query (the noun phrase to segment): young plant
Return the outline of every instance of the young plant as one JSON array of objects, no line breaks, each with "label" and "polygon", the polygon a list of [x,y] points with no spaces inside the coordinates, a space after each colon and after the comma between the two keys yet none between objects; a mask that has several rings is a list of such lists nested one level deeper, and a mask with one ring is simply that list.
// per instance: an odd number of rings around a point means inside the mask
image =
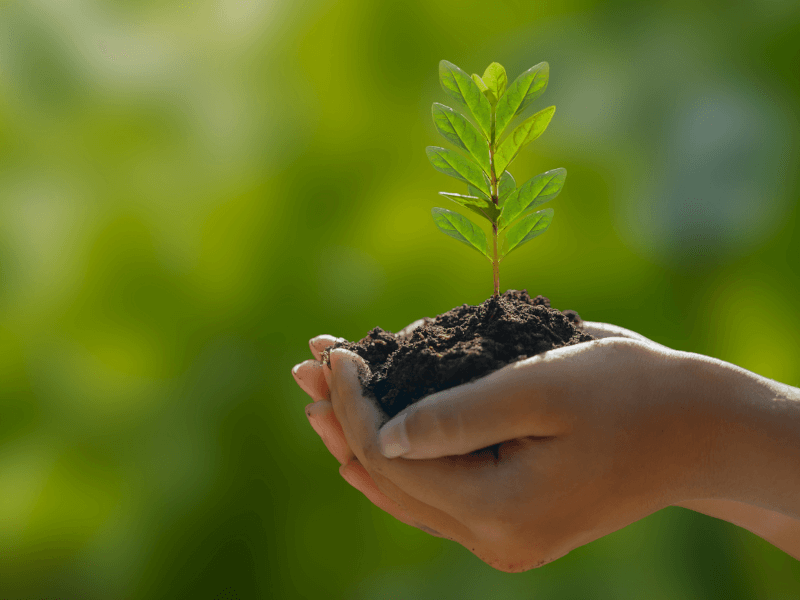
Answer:
[{"label": "young plant", "polygon": [[[426,148],[427,155],[434,168],[468,184],[468,196],[444,191],[440,194],[487,219],[492,224],[492,250],[490,254],[485,232],[469,219],[456,212],[437,207],[432,209],[433,220],[441,231],[477,250],[493,264],[494,296],[499,296],[499,262],[513,250],[547,230],[553,218],[553,208],[530,212],[536,207],[556,197],[562,189],[567,171],[561,168],[551,170],[534,177],[518,188],[514,179],[506,169],[522,149],[544,132],[554,113],[556,106],[551,106],[536,113],[517,126],[501,143],[500,137],[512,120],[545,91],[548,82],[549,64],[542,62],[524,72],[508,88],[506,70],[496,61],[487,67],[482,77],[475,74],[471,76],[452,63],[442,60],[439,64],[440,81],[444,91],[468,108],[477,127],[455,110],[438,103],[432,105],[433,120],[438,131],[450,142],[469,153],[469,157],[448,149],[432,146]],[[498,236],[504,234],[503,251],[498,255]]]}]

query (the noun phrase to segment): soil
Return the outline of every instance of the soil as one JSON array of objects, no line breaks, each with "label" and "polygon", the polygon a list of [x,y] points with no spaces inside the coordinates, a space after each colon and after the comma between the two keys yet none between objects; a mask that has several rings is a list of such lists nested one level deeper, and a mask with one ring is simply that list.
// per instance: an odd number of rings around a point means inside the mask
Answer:
[{"label": "soil", "polygon": [[345,341],[336,343],[323,353],[323,362],[328,364],[328,352],[335,348],[345,348],[361,356],[370,368],[370,374],[362,374],[362,388],[365,396],[373,399],[383,414],[383,424],[411,404],[430,394],[481,378],[511,363],[554,349],[590,341],[596,338],[581,330],[582,320],[574,310],[560,311],[550,307],[549,298],[539,295],[532,299],[526,290],[509,290],[497,297],[492,296],[478,306],[464,304],[434,318],[423,318],[424,323],[411,331],[395,334],[376,327],[357,343]]}]

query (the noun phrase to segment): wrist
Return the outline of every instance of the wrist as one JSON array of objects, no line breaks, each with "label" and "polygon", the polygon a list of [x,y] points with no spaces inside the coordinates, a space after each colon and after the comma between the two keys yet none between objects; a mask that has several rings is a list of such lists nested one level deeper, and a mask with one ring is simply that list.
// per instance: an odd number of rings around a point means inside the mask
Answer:
[{"label": "wrist", "polygon": [[683,353],[683,366],[688,377],[684,377],[688,397],[704,416],[700,435],[696,442],[692,476],[684,490],[685,500],[698,499],[730,500],[760,507],[800,519],[800,390],[763,377],[732,364],[697,354]]}]

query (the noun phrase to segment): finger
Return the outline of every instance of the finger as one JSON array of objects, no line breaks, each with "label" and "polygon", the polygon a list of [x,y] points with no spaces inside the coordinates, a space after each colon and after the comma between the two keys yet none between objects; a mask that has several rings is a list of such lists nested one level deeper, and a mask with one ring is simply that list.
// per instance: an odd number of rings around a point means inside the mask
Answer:
[{"label": "finger", "polygon": [[[432,394],[409,406],[383,426],[379,434],[382,452],[388,457],[400,456],[411,459],[426,459],[467,454],[476,450],[518,438],[550,438],[565,433],[568,425],[548,409],[545,395],[540,387],[532,387],[530,370],[544,360],[542,354],[507,366],[475,381]],[[554,358],[562,348],[548,353]]]},{"label": "finger", "polygon": [[[360,462],[366,466],[365,453],[375,454],[374,443],[370,445],[368,439],[371,431],[377,431],[381,418],[377,407],[369,400],[363,396],[362,380],[366,380],[368,368],[363,359],[354,353],[343,349],[335,349],[330,354],[328,366],[323,368],[323,374],[331,392],[331,401],[336,418],[342,426],[347,441],[358,457]],[[351,445],[353,441],[357,442],[357,447]]]},{"label": "finger", "polygon": [[463,526],[465,505],[472,512],[485,494],[485,486],[501,485],[497,481],[502,477],[508,477],[508,469],[500,469],[494,461],[483,456],[450,456],[424,461],[391,460],[382,455],[378,448],[377,435],[381,420],[381,415],[373,400],[364,397],[359,379],[359,369],[363,360],[356,354],[343,349],[334,349],[330,355],[331,372],[326,374],[331,390],[331,400],[337,418],[341,424],[348,444],[380,489],[388,496],[403,506],[418,519],[453,539],[469,539],[469,530]]},{"label": "finger", "polygon": [[342,466],[355,458],[355,455],[348,445],[341,426],[335,415],[330,401],[323,400],[306,406],[306,414],[311,425],[321,438],[326,447]]},{"label": "finger", "polygon": [[337,459],[341,465],[339,471],[343,478],[367,497],[373,504],[406,524],[416,527],[437,537],[443,537],[440,533],[415,521],[399,504],[381,492],[366,470],[358,461],[346,442],[341,426],[335,416],[330,401],[322,401],[306,406],[306,413],[313,428],[322,439],[328,449]]},{"label": "finger", "polygon": [[322,400],[329,399],[330,395],[328,387],[322,371],[323,365],[315,360],[308,360],[294,366],[292,370],[292,374],[299,386],[316,402]]},{"label": "finger", "polygon": [[339,472],[348,483],[367,497],[375,506],[391,515],[405,524],[421,529],[437,537],[443,537],[440,533],[419,523],[404,509],[396,502],[384,494],[377,486],[366,470],[356,458],[340,467]]},{"label": "finger", "polygon": [[584,321],[582,325],[582,330],[594,337],[601,339],[608,337],[626,337],[646,341],[650,341],[643,336],[635,332],[616,325],[600,322],[590,322]]},{"label": "finger", "polygon": [[583,322],[582,330],[596,338],[601,339],[609,337],[624,337],[656,345],[663,348],[668,348],[638,333],[622,327],[611,324],[599,322]]},{"label": "finger", "polygon": [[317,361],[321,361],[321,357],[322,353],[326,348],[331,346],[340,341],[346,341],[344,338],[336,337],[326,334],[322,334],[309,340],[309,346],[312,353]]}]

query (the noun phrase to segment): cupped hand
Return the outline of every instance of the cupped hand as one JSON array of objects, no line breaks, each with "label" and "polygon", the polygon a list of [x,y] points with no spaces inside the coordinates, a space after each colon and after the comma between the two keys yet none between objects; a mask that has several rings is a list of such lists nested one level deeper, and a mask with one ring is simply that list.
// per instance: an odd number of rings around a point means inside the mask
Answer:
[{"label": "cupped hand", "polygon": [[[599,477],[615,455],[606,450],[605,461],[599,461],[589,440],[604,440],[607,445],[615,429],[598,418],[586,418],[599,404],[609,406],[611,402],[564,389],[547,395],[553,405],[562,405],[561,416],[546,410],[530,421],[534,428],[510,430],[508,423],[522,423],[521,415],[512,414],[508,385],[517,386],[518,397],[523,389],[523,379],[509,377],[516,364],[472,383],[428,397],[426,403],[447,392],[460,393],[495,376],[490,388],[481,388],[477,405],[488,407],[489,419],[477,418],[480,427],[470,434],[463,428],[471,411],[459,400],[459,413],[437,421],[444,427],[433,436],[440,439],[436,448],[421,441],[431,438],[431,429],[417,428],[416,453],[441,457],[434,461],[389,460],[377,452],[377,411],[368,399],[362,398],[355,374],[361,359],[352,353],[338,349],[331,354],[332,371],[311,360],[299,366],[295,375],[301,386],[318,402],[309,407],[309,418],[333,454],[345,465],[339,471],[374,503],[400,520],[429,531],[431,527],[470,549],[488,563],[504,570],[521,570],[547,562],[574,548],[654,511],[657,500],[651,497],[649,506],[639,502],[640,514],[634,517],[629,510],[621,522],[606,518],[604,524],[608,531],[591,527],[580,535],[567,533],[571,527],[526,524],[531,534],[514,543],[502,531],[523,526],[520,515],[534,508],[547,521],[554,522],[556,512],[544,505],[552,500],[565,512],[566,506],[559,498],[568,492],[565,487],[615,487],[607,477]],[[554,351],[547,353],[553,382],[560,377],[573,381],[625,381],[631,372],[642,372],[644,362],[658,363],[653,354],[672,352],[631,331],[603,323],[584,323],[584,329],[598,338],[620,337],[588,352],[588,343],[560,351],[587,349],[572,356]],[[330,336],[319,336],[310,342],[312,350],[318,360],[323,349],[336,341]],[[576,415],[582,415],[594,436],[575,435]],[[500,442],[498,462],[488,451],[458,456]],[[610,390],[610,396],[631,396],[634,385]],[[560,396],[583,396],[583,406],[565,407],[569,403]],[[336,381],[353,383],[331,396],[333,403],[326,401],[332,388],[336,390]],[[539,478],[520,479],[535,461]],[[581,519],[567,519],[574,531],[583,527]],[[544,355],[523,362],[534,364],[541,361]],[[412,424],[425,413],[418,412],[407,424]],[[541,490],[544,481],[550,481],[551,490]],[[595,507],[589,505],[584,512],[596,514]],[[343,376],[338,378],[337,367],[341,361]],[[470,497],[452,490],[470,490]],[[574,463],[571,475],[566,468],[570,460]],[[532,506],[520,505],[524,495]],[[452,425],[462,423],[457,432]],[[399,467],[404,463],[414,471]],[[543,466],[551,463],[550,473]],[[531,484],[540,491],[533,494]],[[491,422],[498,424],[492,433]]]},{"label": "cupped hand", "polygon": [[[330,401],[330,390],[320,361],[322,351],[337,341],[333,336],[323,335],[312,339],[309,344],[316,360],[305,361],[292,370],[299,384],[317,402],[306,407],[310,422],[331,452],[342,465],[340,472],[346,480],[377,506],[402,521],[437,536],[442,535],[419,522],[419,513],[412,516],[406,508],[381,490],[387,488],[386,481],[380,488],[370,473],[358,460],[350,447]],[[800,523],[782,514],[728,500],[716,499],[698,499],[678,502],[674,504],[722,519],[746,528],[795,556],[797,552]],[[599,339],[613,337],[637,340],[669,352],[669,348],[657,344],[635,332],[610,324],[584,321],[584,330]],[[500,445],[505,455],[518,444],[519,440],[510,440]],[[486,561],[502,569],[504,564],[490,553],[478,556],[487,556]],[[424,320],[419,320],[406,327],[402,332],[409,332],[423,324]],[[454,536],[447,535],[467,546],[470,541],[469,537],[458,539]],[[519,571],[518,563],[506,561],[506,566]],[[396,489],[392,495],[408,505],[409,500],[401,498]],[[472,544],[469,548],[477,554],[478,544]]]},{"label": "cupped hand", "polygon": [[[388,447],[404,447],[404,458],[390,459],[381,452],[380,415],[373,403],[362,395],[358,372],[366,367],[358,355],[339,348],[330,353],[332,371],[324,372],[331,392],[332,405],[350,447],[379,489],[418,521],[467,547],[487,564],[510,573],[537,567],[673,503],[688,489],[694,465],[702,464],[702,446],[695,445],[703,415],[692,414],[694,407],[676,397],[675,374],[680,372],[680,354],[657,345],[626,338],[611,337],[557,349],[509,365],[476,381],[430,395],[407,408],[391,421],[400,423],[400,436],[388,436]],[[497,460],[488,447],[498,443]]]}]

